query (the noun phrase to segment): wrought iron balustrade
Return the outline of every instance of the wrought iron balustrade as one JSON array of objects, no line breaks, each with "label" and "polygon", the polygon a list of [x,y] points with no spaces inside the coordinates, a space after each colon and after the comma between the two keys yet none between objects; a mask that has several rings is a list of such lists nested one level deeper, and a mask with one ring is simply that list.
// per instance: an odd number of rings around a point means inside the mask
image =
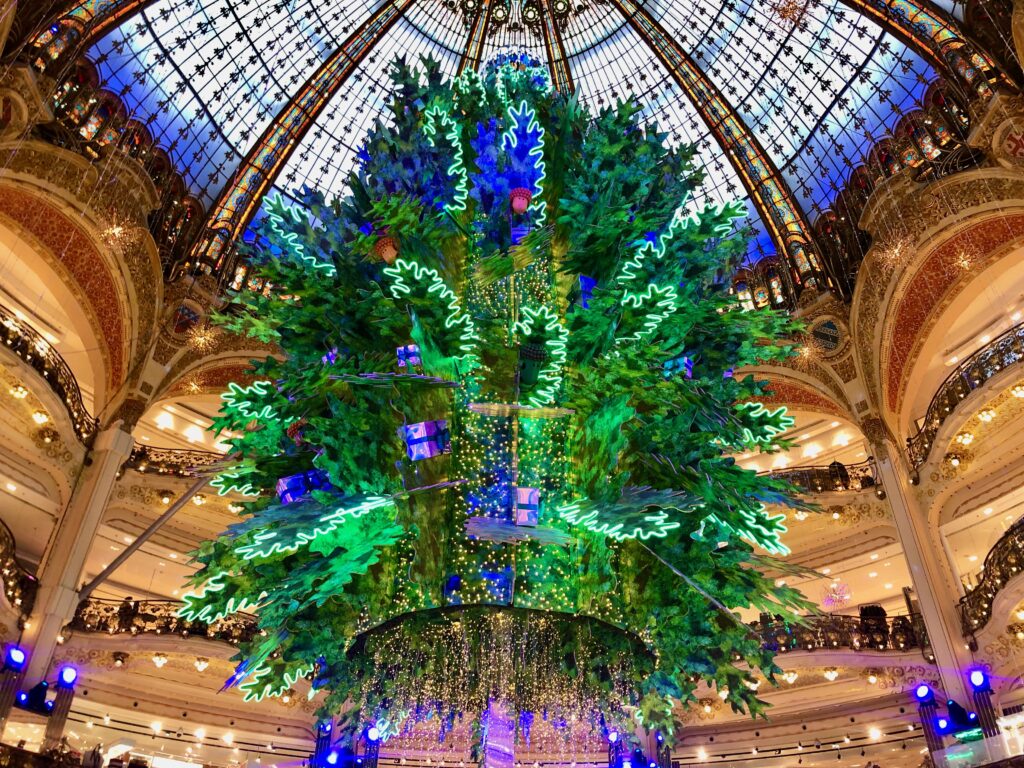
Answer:
[{"label": "wrought iron balustrade", "polygon": [[986,626],[992,616],[992,604],[1000,589],[1024,568],[1024,519],[1021,519],[1008,529],[995,544],[985,558],[981,581],[959,601],[959,612],[964,635],[971,635]]},{"label": "wrought iron balustrade", "polygon": [[70,368],[53,346],[31,326],[5,307],[0,306],[0,339],[6,346],[40,374],[63,403],[74,426],[76,434],[83,443],[88,444],[97,432],[98,424],[85,407],[77,380]]},{"label": "wrought iron balustrade", "polygon": [[918,432],[907,440],[908,455],[911,463],[916,469],[926,461],[940,427],[964,398],[1007,367],[1024,359],[1024,322],[1010,329],[988,343],[958,365],[940,386],[929,404],[921,427]]},{"label": "wrought iron balustrade", "polygon": [[[780,622],[756,623],[751,627],[761,637],[765,647],[780,652],[850,649],[860,651],[902,651],[927,647],[927,641],[920,621],[904,616],[878,618],[825,615],[809,617],[807,626],[793,626]],[[184,604],[179,601],[127,601],[90,599],[81,603],[68,627],[79,631],[137,635],[148,634],[204,637],[229,643],[233,645],[250,640],[260,633],[257,618],[250,614],[235,614],[213,623],[192,621],[178,617],[178,612]]]},{"label": "wrought iron balustrade", "polygon": [[110,600],[91,598],[80,603],[73,618],[69,624],[70,629],[80,631],[138,635],[142,634],[175,635],[182,637],[203,637],[235,645],[252,639],[260,633],[256,616],[244,613],[236,613],[214,622],[190,620],[177,616],[184,603],[179,601],[144,600],[140,601]]},{"label": "wrought iron balustrade", "polygon": [[8,526],[0,520],[0,574],[2,578],[4,593],[9,603],[25,617],[29,616],[33,608],[38,587],[38,582],[35,576],[22,566],[16,556],[16,544],[13,534]]},{"label": "wrought iron balustrade", "polygon": [[835,615],[809,616],[807,626],[788,625],[784,622],[756,623],[753,628],[760,636],[765,647],[780,653],[804,651],[850,649],[858,651],[890,651],[899,652],[914,649],[927,650],[928,642],[922,623],[917,616],[863,617]]},{"label": "wrought iron balustrade", "polygon": [[772,478],[788,481],[804,493],[857,492],[877,488],[874,463],[869,460],[860,463],[845,465],[836,462],[830,465],[814,466],[801,466],[777,470],[772,470],[765,473]]},{"label": "wrought iron balustrade", "polygon": [[223,461],[225,457],[220,453],[196,450],[160,448],[136,444],[124,467],[140,472],[151,472],[179,477],[195,476]]}]

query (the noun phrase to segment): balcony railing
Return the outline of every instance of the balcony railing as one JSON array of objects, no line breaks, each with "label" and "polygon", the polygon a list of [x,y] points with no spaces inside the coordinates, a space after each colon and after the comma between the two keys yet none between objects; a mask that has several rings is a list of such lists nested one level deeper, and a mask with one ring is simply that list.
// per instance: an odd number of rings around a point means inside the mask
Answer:
[{"label": "balcony railing", "polygon": [[251,614],[237,613],[211,623],[183,619],[177,615],[184,603],[177,601],[165,601],[147,600],[140,601],[91,599],[80,603],[72,620],[69,624],[70,629],[79,631],[137,635],[141,634],[174,635],[182,637],[203,637],[235,645],[253,639],[259,632],[257,618]]},{"label": "balcony railing", "polygon": [[978,350],[962,362],[957,367],[942,383],[930,403],[919,431],[907,440],[908,455],[911,463],[916,469],[926,461],[940,427],[964,398],[1007,367],[1024,359],[1024,322],[1008,330]]},{"label": "balcony railing", "polygon": [[803,466],[771,471],[767,473],[770,477],[787,481],[794,485],[801,491],[805,493],[857,492],[876,488],[875,468],[873,462],[869,460],[855,464],[846,465],[836,462],[826,466]]},{"label": "balcony railing", "polygon": [[920,618],[916,616],[872,617],[860,617],[836,615],[822,615],[809,618],[807,626],[793,626],[780,622],[753,625],[766,647],[781,653],[802,651],[849,649],[859,651],[891,651],[898,652],[916,649],[929,652],[927,636]]},{"label": "balcony railing", "polygon": [[982,629],[991,618],[993,601],[1000,589],[1024,567],[1024,518],[1009,528],[994,545],[985,559],[981,579],[977,585],[959,601],[959,610],[964,635],[971,635]]},{"label": "balcony railing", "polygon": [[16,544],[13,534],[7,525],[0,520],[0,573],[2,577],[4,593],[9,603],[25,617],[29,616],[33,608],[38,587],[38,582],[35,576],[22,566],[16,558]]},{"label": "balcony railing", "polygon": [[[899,652],[917,648],[927,649],[927,640],[921,622],[914,617],[861,617],[826,615],[809,618],[807,626],[790,626],[781,622],[755,623],[753,628],[761,637],[765,646],[781,653],[787,652],[843,649]],[[184,603],[177,601],[126,601],[90,599],[81,603],[68,627],[78,631],[136,635],[147,634],[204,637],[233,644],[250,640],[260,633],[257,617],[239,612],[212,624],[181,619],[177,614]]]},{"label": "balcony railing", "polygon": [[24,321],[19,319],[6,307],[0,306],[0,340],[19,357],[38,372],[62,401],[74,426],[76,434],[83,443],[88,444],[95,435],[98,424],[85,407],[77,380],[68,365],[56,350],[33,328]]},{"label": "balcony railing", "polygon": [[178,477],[195,476],[214,466],[226,458],[221,454],[207,451],[161,448],[137,444],[123,467],[141,472],[151,472]]}]

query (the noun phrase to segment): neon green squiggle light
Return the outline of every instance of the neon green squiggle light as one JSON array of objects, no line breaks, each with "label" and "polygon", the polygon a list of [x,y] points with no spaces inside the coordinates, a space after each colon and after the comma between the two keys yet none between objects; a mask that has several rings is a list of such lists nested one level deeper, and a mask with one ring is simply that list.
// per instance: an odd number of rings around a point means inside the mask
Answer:
[{"label": "neon green squiggle light", "polygon": [[340,507],[320,517],[311,530],[299,532],[293,540],[278,539],[278,531],[265,531],[255,535],[252,543],[238,547],[235,551],[247,561],[257,558],[267,558],[280,553],[292,553],[322,536],[333,532],[350,519],[356,519],[372,511],[393,505],[393,500],[389,497],[371,496],[358,504],[347,507]]},{"label": "neon green squiggle light", "polygon": [[653,334],[667,317],[678,310],[678,293],[674,286],[668,286],[660,287],[651,283],[645,292],[639,294],[628,291],[624,292],[620,304],[625,307],[640,309],[646,306],[651,306],[650,310],[644,315],[640,329],[628,336],[617,338],[616,343],[631,341],[638,342],[648,335]]},{"label": "neon green squiggle light", "polygon": [[[286,232],[282,225],[285,221],[285,215],[290,219],[290,223],[298,225],[309,224],[303,220],[303,214],[296,208],[285,204],[282,197],[278,194],[275,206],[271,206],[268,212],[268,220],[279,244],[285,249],[290,250],[293,254],[312,268],[316,272],[320,272],[329,277],[336,277],[337,271],[333,264],[322,261],[312,255],[305,252],[304,246],[300,240],[298,233],[291,231]],[[277,213],[274,207],[280,207],[284,212],[284,216]]]},{"label": "neon green squiggle light", "polygon": [[222,571],[204,583],[201,592],[189,592],[183,597],[184,604],[176,614],[191,621],[201,621],[207,623],[213,623],[233,613],[242,611],[248,608],[254,607],[257,603],[246,597],[240,599],[230,598],[220,610],[214,611],[213,605],[199,602],[208,599],[214,593],[222,592],[226,587],[224,579],[229,575],[227,571]]},{"label": "neon green squiggle light", "polygon": [[595,509],[585,512],[580,509],[580,501],[567,504],[557,505],[556,510],[560,517],[570,524],[584,528],[600,535],[605,535],[617,541],[632,539],[647,540],[651,538],[664,538],[668,532],[680,528],[680,522],[670,521],[667,513],[662,510],[644,516],[644,520],[650,527],[634,526],[630,531],[620,522],[613,524],[609,521],[602,520],[599,511]]},{"label": "neon green squiggle light", "polygon": [[463,311],[456,295],[447,285],[436,270],[417,263],[399,258],[393,265],[384,269],[383,273],[393,279],[390,290],[394,298],[402,299],[412,292],[412,286],[405,280],[408,272],[417,283],[427,283],[427,293],[432,294],[447,306],[448,314],[444,321],[447,329],[457,328],[461,330],[459,348],[463,353],[459,358],[475,368],[479,363],[476,353],[479,337],[475,324],[470,316]]},{"label": "neon green squiggle light", "polygon": [[[764,516],[764,504],[760,506],[757,514],[750,510],[741,510],[740,515],[743,519],[743,524],[738,526],[732,525],[723,521],[714,514],[707,516],[702,522],[698,535],[703,535],[703,526],[708,523],[715,523],[735,533],[740,537],[774,555],[790,555],[790,550],[781,540],[781,536],[788,530],[782,522],[786,517],[781,514],[774,516]],[[760,522],[758,518],[759,512],[767,521],[775,523],[775,529],[770,529]]]},{"label": "neon green squiggle light", "polygon": [[221,394],[221,398],[226,408],[234,410],[249,419],[263,419],[272,420],[277,418],[277,411],[269,404],[257,408],[253,401],[255,396],[268,397],[276,394],[276,389],[272,381],[257,381],[245,388],[234,382],[229,383],[227,391]]},{"label": "neon green squiggle light", "polygon": [[240,685],[239,689],[244,692],[244,701],[260,701],[267,697],[276,697],[280,696],[293,687],[298,680],[312,673],[315,668],[313,664],[302,666],[290,671],[286,671],[276,686],[268,681],[258,688],[260,679],[270,673],[270,668],[262,665],[253,672],[249,679]]},{"label": "neon green squiggle light", "polygon": [[523,338],[528,337],[533,332],[535,325],[542,325],[548,336],[545,343],[549,361],[540,372],[537,380],[544,383],[533,391],[527,399],[527,404],[533,407],[542,407],[554,401],[563,378],[562,371],[567,358],[566,346],[569,334],[557,315],[543,305],[536,309],[527,307],[522,310],[522,318],[515,326],[515,331]]},{"label": "neon green squiggle light", "polygon": [[447,112],[438,104],[426,111],[426,122],[424,129],[429,144],[434,148],[437,131],[437,122],[448,129],[444,136],[452,143],[454,150],[453,162],[446,171],[449,176],[457,179],[453,203],[444,205],[445,210],[451,213],[465,210],[468,196],[468,176],[464,162],[461,135],[461,125],[451,118]]},{"label": "neon green squiggle light", "polygon": [[232,492],[235,492],[245,496],[255,497],[260,495],[260,491],[249,482],[242,482],[239,480],[241,472],[223,472],[210,481],[209,485],[213,488],[217,490],[218,495],[224,496]]},{"label": "neon green squiggle light", "polygon": [[758,419],[764,417],[768,419],[779,419],[778,424],[764,424],[760,434],[756,434],[749,428],[743,428],[743,440],[744,444],[768,443],[772,442],[778,434],[783,433],[793,427],[795,423],[794,418],[788,416],[786,406],[781,406],[773,411],[769,411],[761,402],[749,401],[736,405],[737,409],[751,411],[747,415],[751,418]]},{"label": "neon green squiggle light", "polygon": [[509,107],[508,112],[509,119],[512,123],[502,136],[502,145],[506,151],[517,148],[518,139],[516,133],[525,124],[527,133],[538,132],[537,142],[527,155],[534,159],[534,167],[540,172],[531,192],[533,199],[537,201],[531,203],[529,210],[539,212],[535,226],[543,226],[546,215],[546,203],[542,200],[543,190],[543,184],[546,174],[546,165],[543,159],[545,129],[538,123],[535,111],[524,99],[517,110]]}]

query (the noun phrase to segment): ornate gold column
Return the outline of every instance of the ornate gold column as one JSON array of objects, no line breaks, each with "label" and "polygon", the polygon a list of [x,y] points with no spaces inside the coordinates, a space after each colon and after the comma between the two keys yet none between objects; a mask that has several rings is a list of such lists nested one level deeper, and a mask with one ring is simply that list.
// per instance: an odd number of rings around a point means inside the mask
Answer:
[{"label": "ornate gold column", "polygon": [[966,677],[974,662],[963,635],[957,609],[958,595],[954,585],[951,568],[939,540],[937,530],[932,530],[914,489],[910,484],[901,453],[894,440],[877,418],[870,418],[864,425],[864,430],[869,439],[880,477],[886,492],[922,615],[945,695],[969,708],[971,700]]},{"label": "ornate gold column", "polygon": [[70,500],[59,520],[45,551],[39,572],[40,587],[34,609],[24,636],[24,644],[30,653],[25,682],[32,686],[48,674],[60,632],[73,615],[79,602],[78,591],[88,553],[99,527],[120,468],[131,452],[133,440],[120,419],[97,434],[93,447],[87,455]]}]

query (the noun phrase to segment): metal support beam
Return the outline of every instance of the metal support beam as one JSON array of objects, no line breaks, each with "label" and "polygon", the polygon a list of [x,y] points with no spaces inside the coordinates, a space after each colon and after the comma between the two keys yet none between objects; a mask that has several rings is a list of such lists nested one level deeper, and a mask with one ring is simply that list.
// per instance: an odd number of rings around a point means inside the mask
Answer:
[{"label": "metal support beam", "polygon": [[933,2],[913,2],[909,0],[843,0],[844,4],[860,14],[868,17],[931,63],[940,72],[962,81],[964,78],[944,55],[949,47],[966,47],[968,55],[979,55],[990,69],[996,69],[993,60],[969,43],[957,20]]},{"label": "metal support beam", "polygon": [[226,247],[238,238],[254,217],[264,196],[274,183],[291,156],[328,104],[358,67],[362,60],[412,4],[416,0],[389,0],[360,25],[289,100],[241,162],[214,204],[205,232],[193,250],[193,261],[216,262]]},{"label": "metal support beam", "polygon": [[466,45],[457,70],[457,75],[461,75],[467,68],[477,70],[482,63],[482,53],[490,22],[493,0],[481,0],[480,6],[471,25]]},{"label": "metal support beam", "polygon": [[145,529],[135,540],[119,553],[105,569],[79,590],[78,595],[79,602],[88,599],[92,592],[102,583],[133,554],[137,551],[167,522],[192,499],[194,495],[204,488],[211,478],[205,476],[198,479],[158,518]]},{"label": "metal support beam", "polygon": [[567,95],[573,92],[574,86],[565,51],[562,33],[555,19],[550,6],[550,0],[539,0],[538,6],[541,14],[541,24],[543,39],[553,83],[556,89],[560,92]]},{"label": "metal support beam", "polygon": [[822,270],[813,242],[810,226],[787,184],[756,138],[718,89],[675,40],[648,11],[635,0],[610,0],[635,30],[650,46],[653,52],[684,91],[725,152],[761,215],[780,255],[786,259],[796,280],[802,284],[821,276]]}]

